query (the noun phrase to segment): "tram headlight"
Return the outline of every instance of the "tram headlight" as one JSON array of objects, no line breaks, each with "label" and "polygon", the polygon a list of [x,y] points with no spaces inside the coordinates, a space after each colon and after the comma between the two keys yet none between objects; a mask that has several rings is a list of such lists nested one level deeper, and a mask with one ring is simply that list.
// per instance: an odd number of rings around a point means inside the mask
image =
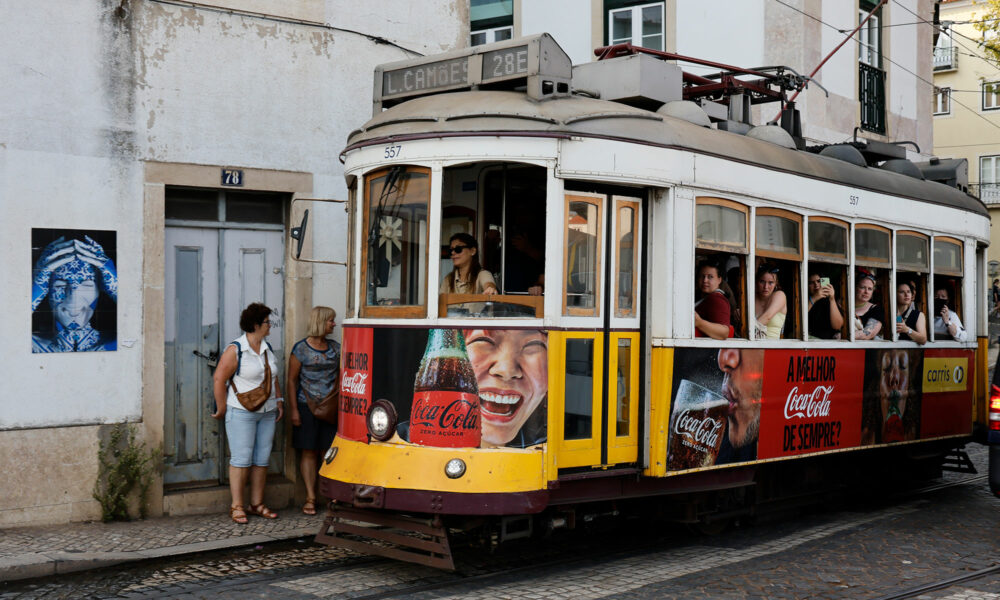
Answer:
[{"label": "tram headlight", "polygon": [[447,477],[454,479],[462,477],[466,471],[466,464],[462,459],[454,458],[447,462],[444,470]]},{"label": "tram headlight", "polygon": [[337,453],[338,449],[336,446],[331,446],[325,454],[323,459],[325,464],[329,465],[333,460]]},{"label": "tram headlight", "polygon": [[397,423],[397,415],[394,407],[388,400],[380,399],[374,402],[367,416],[367,426],[370,436],[377,441],[385,441],[392,437],[395,432],[395,428]]}]

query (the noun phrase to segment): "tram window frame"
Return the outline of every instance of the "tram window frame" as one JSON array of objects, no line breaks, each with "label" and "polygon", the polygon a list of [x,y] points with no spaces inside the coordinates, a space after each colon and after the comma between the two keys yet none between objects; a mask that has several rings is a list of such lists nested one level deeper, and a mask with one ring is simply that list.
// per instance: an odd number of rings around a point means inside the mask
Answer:
[{"label": "tram window frame", "polygon": [[[636,317],[637,294],[639,257],[639,214],[641,203],[639,198],[615,195],[611,197],[615,207],[615,221],[614,310],[615,317],[624,318]],[[627,253],[631,258],[628,281],[629,285],[627,293],[623,297],[621,287],[625,273],[622,267],[622,259],[627,254],[623,251],[622,214],[625,210],[631,210],[630,229],[632,244],[632,250]],[[628,298],[629,306],[623,309],[622,298]]]},{"label": "tram window frame", "polygon": [[[933,241],[933,285],[929,311],[933,311],[933,305],[937,290],[942,287],[946,288],[949,294],[949,309],[956,313],[967,333],[970,327],[963,310],[964,303],[963,292],[964,270],[965,261],[963,240],[946,236],[934,236]],[[941,266],[942,261],[938,260],[938,244],[957,247],[957,255],[959,263],[957,269],[946,266]],[[939,315],[935,314],[928,314],[928,330],[933,330],[934,319]],[[955,341],[951,339],[938,340],[936,334],[933,341]]]},{"label": "tram window frame", "polygon": [[[894,296],[896,290],[890,290],[890,275],[893,269],[894,251],[892,232],[889,228],[869,223],[860,223],[854,225],[854,242],[853,246],[855,269],[853,284],[851,290],[852,298],[856,296],[857,282],[857,268],[865,268],[873,271],[876,283],[872,301],[883,307],[883,318],[881,330],[879,334],[883,340],[893,340],[892,332],[894,328],[889,328],[891,313],[895,303],[890,301]],[[887,258],[865,254],[858,253],[859,235],[861,231],[874,231],[886,235],[886,250]],[[853,299],[850,305],[849,316],[852,322],[856,317]],[[855,337],[852,332],[851,339]]]},{"label": "tram window frame", "polygon": [[[607,196],[603,194],[573,191],[565,191],[564,198],[563,262],[562,295],[563,315],[570,316],[596,317],[600,315],[602,307],[603,261],[604,213]],[[593,265],[593,288],[588,290],[593,299],[593,306],[589,307],[574,306],[569,303],[570,289],[570,232],[573,231],[570,226],[570,207],[572,203],[583,203],[593,205],[596,209],[596,228]]]},{"label": "tram window frame", "polygon": [[358,303],[355,295],[357,287],[357,279],[354,274],[357,264],[355,250],[355,242],[357,238],[356,226],[357,220],[355,212],[357,205],[357,194],[359,178],[352,176],[349,184],[347,205],[348,233],[347,280],[348,289],[347,308],[347,318],[354,318],[357,314]]},{"label": "tram window frame", "polygon": [[[802,339],[803,324],[804,320],[799,308],[802,302],[801,289],[801,266],[803,258],[803,216],[788,210],[769,207],[758,207],[754,214],[755,238],[755,268],[753,272],[755,289],[760,268],[767,264],[778,267],[777,280],[786,297],[786,318],[780,338],[788,340]],[[776,218],[791,222],[795,227],[795,239],[797,250],[792,252],[772,247],[761,247],[761,236],[757,235],[763,219]],[[751,307],[750,314],[755,314],[755,307]]]},{"label": "tram window frame", "polygon": [[[709,258],[724,265],[733,257],[737,258],[738,266],[721,274],[733,296],[731,303],[735,310],[730,320],[734,330],[732,339],[738,338],[749,339],[748,319],[743,317],[747,310],[749,296],[746,287],[746,276],[749,253],[749,237],[750,209],[747,205],[728,199],[699,195],[696,199],[695,216],[695,275],[697,279],[697,266]],[[718,207],[731,210],[741,214],[743,219],[743,244],[728,242],[721,236],[713,238],[699,237],[698,226],[700,222],[698,212],[701,207]],[[731,278],[728,272],[734,269],[738,271],[737,275]],[[693,280],[694,290],[694,297],[697,297],[697,282]],[[690,318],[694,319],[694,310]]]},{"label": "tram window frame", "polygon": [[[396,165],[367,172],[364,176],[364,190],[362,223],[365,241],[362,245],[362,274],[364,286],[363,291],[364,296],[360,306],[361,317],[386,318],[424,318],[427,313],[429,266],[431,203],[433,176],[431,168],[412,165]],[[369,304],[368,295],[370,273],[369,254],[370,213],[372,208],[371,187],[373,181],[387,175],[394,169],[402,169],[401,175],[418,174],[426,176],[426,192],[424,197],[425,217],[423,224],[423,257],[416,257],[419,262],[422,258],[422,281],[418,282],[416,292],[419,302],[415,304],[385,305]],[[406,204],[420,204],[414,201]],[[417,248],[421,247],[418,241]]]},{"label": "tram window frame", "polygon": [[[849,340],[848,297],[853,291],[850,285],[849,275],[850,255],[850,225],[845,221],[825,216],[810,216],[807,221],[806,230],[808,234],[806,275],[807,281],[806,300],[810,298],[808,289],[809,281],[813,275],[830,279],[834,289],[834,299],[843,318],[839,333],[841,342]],[[814,244],[821,236],[813,234],[813,224],[828,227],[837,227],[843,235],[844,249],[843,253],[831,252],[827,249],[814,248]],[[809,332],[808,314],[811,306],[807,306],[805,322],[806,338],[812,340],[825,339],[812,336]]]}]

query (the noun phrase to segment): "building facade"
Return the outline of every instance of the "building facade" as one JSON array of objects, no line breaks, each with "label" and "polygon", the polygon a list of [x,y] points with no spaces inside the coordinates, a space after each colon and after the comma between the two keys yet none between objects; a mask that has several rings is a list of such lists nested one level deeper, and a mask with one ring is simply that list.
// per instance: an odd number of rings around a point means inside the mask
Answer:
[{"label": "building facade", "polygon": [[[211,368],[217,354],[239,335],[238,314],[248,302],[263,301],[276,310],[270,341],[281,358],[304,333],[310,305],[327,304],[343,314],[345,278],[342,265],[291,261],[284,230],[302,217],[301,198],[347,200],[347,190],[338,156],[351,129],[371,117],[372,72],[376,64],[466,46],[469,33],[468,0],[352,2],[341,0],[214,0],[210,3],[163,0],[62,0],[54,2],[0,4],[0,47],[2,51],[0,102],[0,244],[3,248],[0,332],[7,341],[0,353],[7,388],[0,417],[0,526],[100,519],[100,507],[92,496],[99,447],[114,423],[132,423],[148,448],[162,447],[164,461],[150,494],[150,515],[222,510],[228,503],[222,424],[212,419]],[[343,261],[345,220],[342,205],[314,203],[310,224],[306,250]],[[286,421],[271,458],[270,503],[283,506],[294,496],[297,471]]]},{"label": "building facade", "polygon": [[[988,59],[979,45],[984,33],[976,29],[974,22],[983,18],[984,6],[969,0],[941,1],[940,12],[941,30],[933,49],[935,94],[932,101],[934,128],[934,153],[941,158],[966,159],[970,191],[984,202],[995,219],[1000,213],[1000,65]],[[988,270],[991,277],[1000,277],[1000,237],[994,237],[997,228],[993,228],[992,242],[988,251]]]},{"label": "building facade", "polygon": [[[911,158],[929,157],[933,138],[928,107],[933,93],[929,49],[933,38],[933,0],[897,0],[882,5],[868,0],[837,1],[831,0],[746,0],[738,2],[723,0],[558,0],[535,2],[527,0],[471,0],[473,44],[543,32],[551,33],[576,64],[594,60],[593,49],[611,43],[623,42],[748,68],[781,64],[807,75],[872,11],[876,12],[861,31],[826,62],[807,90],[796,99],[802,115],[803,133],[810,143],[840,143],[853,136],[856,126],[860,137],[889,142],[905,140],[917,143],[920,152],[909,146]],[[754,113],[755,124],[772,120],[778,109],[771,103]],[[702,74],[719,71],[708,67],[684,66],[694,73]]]}]

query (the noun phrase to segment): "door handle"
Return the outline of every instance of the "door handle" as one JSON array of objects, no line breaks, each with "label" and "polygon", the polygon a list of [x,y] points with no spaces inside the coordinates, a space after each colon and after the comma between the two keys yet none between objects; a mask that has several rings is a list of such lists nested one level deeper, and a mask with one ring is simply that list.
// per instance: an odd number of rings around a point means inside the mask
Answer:
[{"label": "door handle", "polygon": [[217,351],[209,353],[210,354],[206,355],[195,349],[193,352],[194,355],[207,361],[209,367],[213,369],[217,367],[219,355]]}]

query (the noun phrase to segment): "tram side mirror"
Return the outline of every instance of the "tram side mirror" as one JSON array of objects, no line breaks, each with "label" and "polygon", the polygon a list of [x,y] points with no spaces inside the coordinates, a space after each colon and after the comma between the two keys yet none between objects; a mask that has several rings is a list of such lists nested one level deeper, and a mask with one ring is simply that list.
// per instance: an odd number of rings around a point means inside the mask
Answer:
[{"label": "tram side mirror", "polygon": [[290,237],[296,241],[296,245],[295,258],[297,259],[301,258],[301,254],[309,217],[309,211],[307,208],[303,214],[302,220],[299,226],[290,229]]}]

